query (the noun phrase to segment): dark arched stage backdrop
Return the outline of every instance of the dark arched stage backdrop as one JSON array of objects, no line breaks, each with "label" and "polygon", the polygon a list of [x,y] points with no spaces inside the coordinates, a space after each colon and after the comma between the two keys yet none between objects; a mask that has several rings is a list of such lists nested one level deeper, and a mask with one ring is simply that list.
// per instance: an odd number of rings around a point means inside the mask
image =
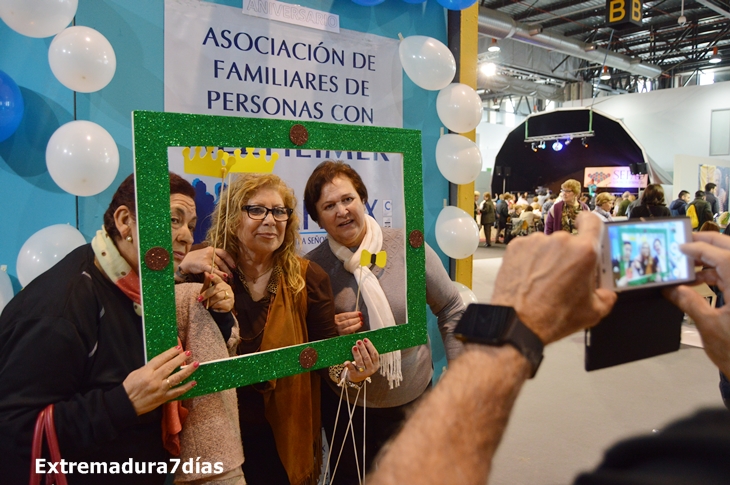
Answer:
[{"label": "dark arched stage backdrop", "polygon": [[[587,148],[583,146],[580,137],[575,138],[558,152],[552,149],[553,140],[545,141],[545,149],[539,149],[534,153],[530,143],[524,141],[526,137],[525,124],[528,123],[529,137],[537,136],[588,131],[589,117],[589,108],[580,108],[551,111],[532,115],[509,134],[496,157],[492,181],[492,192],[501,193],[506,172],[511,173],[506,178],[506,188],[507,192],[522,191],[532,191],[539,186],[549,187],[556,193],[562,182],[571,177],[583,183],[584,167],[617,166],[627,166],[631,164],[647,162],[642,149],[627,131],[623,124],[593,110],[592,126],[595,136],[586,138]],[[500,166],[502,175],[496,174]],[[650,183],[653,176],[650,171]],[[609,189],[614,192],[621,189]]]}]

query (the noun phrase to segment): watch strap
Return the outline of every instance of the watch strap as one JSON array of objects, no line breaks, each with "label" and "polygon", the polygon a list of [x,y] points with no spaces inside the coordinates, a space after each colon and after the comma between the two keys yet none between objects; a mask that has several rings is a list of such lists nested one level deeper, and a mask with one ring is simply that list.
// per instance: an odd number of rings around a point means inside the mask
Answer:
[{"label": "watch strap", "polygon": [[516,312],[511,322],[504,335],[504,342],[509,344],[516,348],[526,359],[530,364],[532,368],[530,379],[535,376],[543,358],[544,345],[539,337],[517,317]]}]

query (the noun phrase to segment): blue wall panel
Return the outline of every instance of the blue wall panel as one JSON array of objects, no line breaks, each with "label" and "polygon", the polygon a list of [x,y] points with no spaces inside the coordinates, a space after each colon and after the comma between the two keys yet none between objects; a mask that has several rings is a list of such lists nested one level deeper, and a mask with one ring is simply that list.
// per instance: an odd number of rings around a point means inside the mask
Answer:
[{"label": "blue wall panel", "polygon": [[[0,264],[7,264],[16,292],[20,289],[15,276],[15,264],[20,247],[31,234],[51,224],[64,223],[77,224],[77,201],[78,205],[78,228],[89,241],[101,224],[103,213],[116,187],[132,170],[132,144],[130,114],[135,109],[163,111],[164,1],[158,0],[80,0],[75,25],[88,26],[100,31],[114,47],[117,59],[117,72],[109,85],[99,92],[76,95],[59,83],[51,73],[46,53],[52,39],[34,39],[17,34],[0,21],[0,69],[9,74],[21,88],[26,104],[26,112],[18,132],[0,145]],[[97,122],[114,137],[120,152],[119,174],[110,189],[94,197],[75,197],[62,191],[49,176],[45,164],[45,149],[49,138],[58,126],[74,119],[74,107],[77,119]],[[401,35],[427,35],[446,42],[446,11],[433,0],[415,6],[398,0],[389,0],[375,7],[362,7],[348,0],[327,1],[297,0],[297,4],[339,14],[342,28],[395,38]],[[437,93],[419,89],[404,74],[403,87],[404,128],[423,130],[423,144],[425,230],[427,242],[438,251],[434,234],[435,221],[448,195],[448,184],[438,171],[434,155],[440,127],[435,107]],[[241,0],[222,0],[217,3],[240,7]],[[442,356],[442,350],[434,348],[436,356]]]}]

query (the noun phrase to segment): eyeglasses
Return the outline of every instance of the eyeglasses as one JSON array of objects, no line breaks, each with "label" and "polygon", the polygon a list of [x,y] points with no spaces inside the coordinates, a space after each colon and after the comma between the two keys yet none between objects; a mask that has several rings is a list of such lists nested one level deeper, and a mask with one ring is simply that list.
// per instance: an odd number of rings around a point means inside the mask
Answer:
[{"label": "eyeglasses", "polygon": [[283,222],[288,220],[294,209],[283,207],[268,208],[264,206],[254,205],[247,205],[242,207],[242,211],[246,211],[251,219],[256,220],[263,220],[271,213],[275,221]]},{"label": "eyeglasses", "polygon": [[561,193],[573,193],[573,190],[569,189],[560,189]]}]

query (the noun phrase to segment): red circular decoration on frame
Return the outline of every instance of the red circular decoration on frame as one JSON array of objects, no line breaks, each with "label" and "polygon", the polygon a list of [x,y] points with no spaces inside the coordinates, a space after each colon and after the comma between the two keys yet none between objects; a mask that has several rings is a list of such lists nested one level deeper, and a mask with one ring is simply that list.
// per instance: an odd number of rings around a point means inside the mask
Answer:
[{"label": "red circular decoration on frame", "polygon": [[304,126],[300,124],[296,124],[290,129],[290,133],[289,135],[290,139],[295,145],[300,146],[304,145],[308,140],[309,135],[307,130]]},{"label": "red circular decoration on frame", "polygon": [[170,256],[169,252],[165,249],[161,247],[151,247],[145,254],[144,260],[147,267],[155,271],[159,271],[164,269],[169,264],[170,260]]},{"label": "red circular decoration on frame", "polygon": [[313,367],[316,363],[318,359],[318,354],[316,350],[311,347],[307,347],[301,351],[299,358],[300,364],[304,369],[309,369]]},{"label": "red circular decoration on frame", "polygon": [[409,242],[412,248],[419,248],[423,246],[424,240],[424,236],[422,232],[418,230],[413,230],[409,235]]}]

